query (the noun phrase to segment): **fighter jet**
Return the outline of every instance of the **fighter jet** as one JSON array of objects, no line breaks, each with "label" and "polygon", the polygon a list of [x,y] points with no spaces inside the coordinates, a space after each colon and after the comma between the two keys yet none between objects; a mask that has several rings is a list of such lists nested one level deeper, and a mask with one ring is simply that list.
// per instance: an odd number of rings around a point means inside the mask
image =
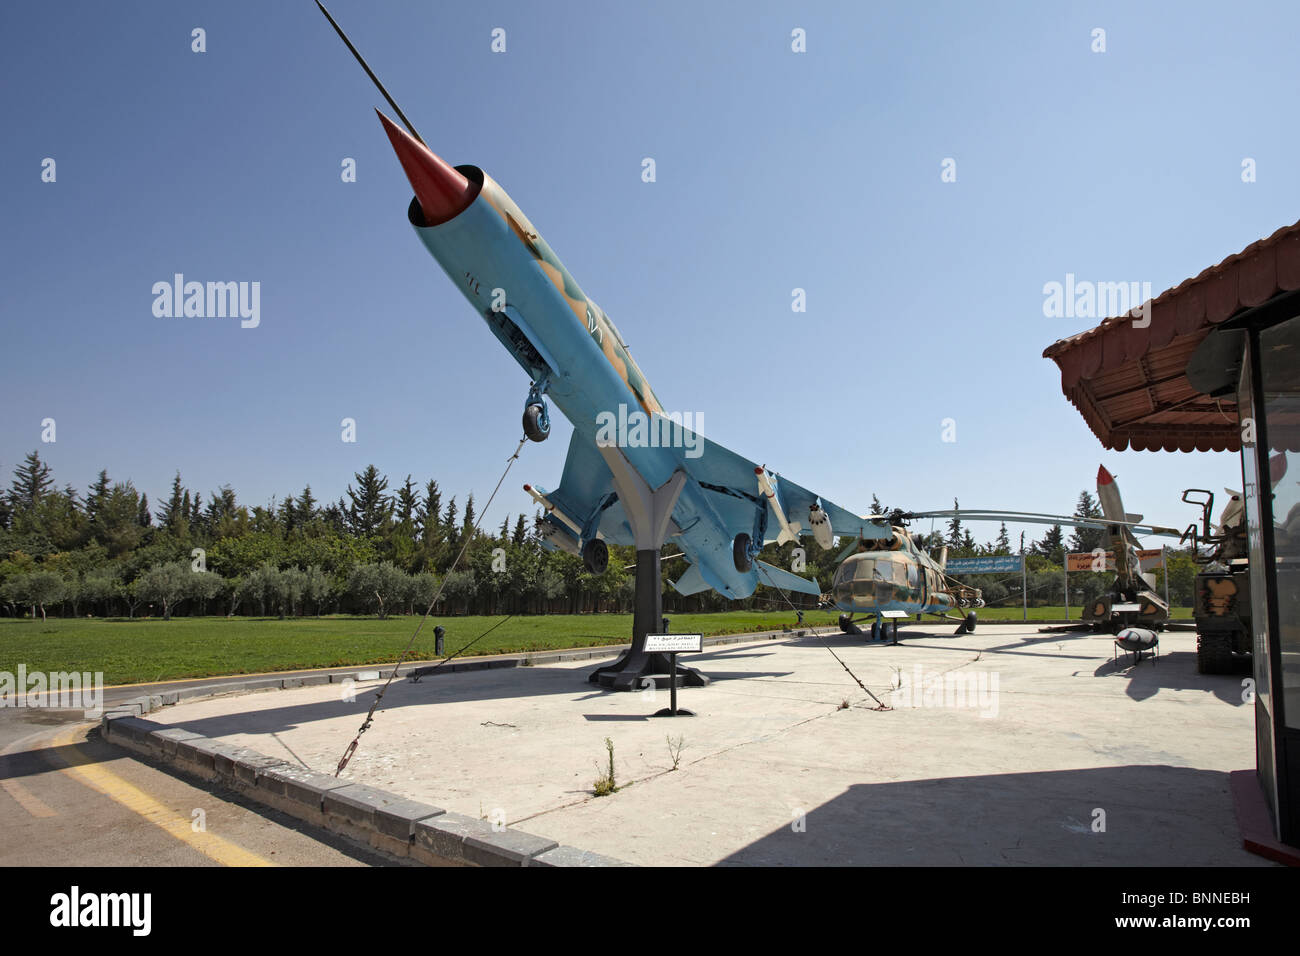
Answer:
[{"label": "fighter jet", "polygon": [[1169,606],[1155,591],[1156,579],[1146,569],[1159,562],[1154,559],[1146,565],[1138,556],[1139,545],[1130,527],[1142,521],[1143,515],[1127,513],[1124,508],[1118,486],[1110,472],[1102,465],[1098,469],[1097,482],[1098,500],[1106,522],[1106,550],[1113,555],[1116,576],[1108,593],[1100,595],[1084,607],[1083,621],[1117,630],[1137,625],[1148,628],[1162,624],[1169,618]]},{"label": "fighter jet", "polygon": [[381,125],[415,194],[405,214],[414,234],[529,379],[522,419],[524,434],[534,442],[548,438],[552,402],[574,426],[560,485],[549,491],[529,484],[524,487],[545,510],[540,529],[544,546],[580,554],[588,571],[600,574],[608,564],[608,544],[636,545],[640,580],[642,554],[654,555],[654,589],[658,591],[658,549],[668,540],[678,547],[690,565],[672,586],[685,595],[712,589],[729,599],[747,598],[759,584],[815,595],[822,593],[818,582],[756,560],[764,542],[810,535],[827,547],[837,533],[866,538],[888,537],[891,532],[699,435],[681,414],[667,413],[609,316],[586,294],[521,208],[492,177],[476,165],[450,165],[425,143],[319,0],[318,5],[401,119],[402,126],[380,112]]}]

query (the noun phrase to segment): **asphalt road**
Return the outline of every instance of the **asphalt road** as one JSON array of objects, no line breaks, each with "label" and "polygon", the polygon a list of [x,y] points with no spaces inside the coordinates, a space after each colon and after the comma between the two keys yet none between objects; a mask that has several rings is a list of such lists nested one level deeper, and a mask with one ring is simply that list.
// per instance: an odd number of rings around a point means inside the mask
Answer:
[{"label": "asphalt road", "polygon": [[[84,720],[83,712],[25,708],[4,708],[0,710],[0,866],[353,866],[393,866],[390,859],[252,802],[214,783],[199,787],[100,739],[97,723]],[[122,696],[138,696],[138,690],[122,692]]]},{"label": "asphalt road", "polygon": [[[209,866],[213,865],[380,866],[403,865],[323,830],[305,824],[215,784],[196,785],[135,754],[113,747],[100,739],[97,722],[85,720],[84,710],[0,706],[0,866]],[[140,696],[191,687],[221,685],[263,675],[241,675],[104,687],[103,708]],[[275,672],[276,678],[335,673],[388,672],[392,664]],[[411,666],[432,662],[410,661]]]}]

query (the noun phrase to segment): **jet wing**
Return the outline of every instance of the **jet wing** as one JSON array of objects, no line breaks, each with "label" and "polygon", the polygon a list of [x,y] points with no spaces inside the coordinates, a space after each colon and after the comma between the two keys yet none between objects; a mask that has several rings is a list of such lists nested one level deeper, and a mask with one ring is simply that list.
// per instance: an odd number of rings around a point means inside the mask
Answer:
[{"label": "jet wing", "polygon": [[857,536],[866,539],[882,539],[892,536],[892,527],[887,517],[874,520],[867,516],[859,516],[832,502],[780,476],[777,493],[781,497],[783,507],[789,520],[801,522],[801,534],[809,534],[807,515],[812,504],[818,504],[830,520],[833,535]]},{"label": "jet wing", "polygon": [[[781,529],[772,502],[758,486],[758,464],[684,428],[683,441],[655,465],[666,473],[642,476],[653,486],[659,486],[678,467],[700,486],[720,526],[717,538],[727,541],[727,558],[730,562],[730,541],[741,533],[753,535],[765,513],[764,540],[774,540]],[[564,547],[575,552],[578,536],[571,525],[576,525],[586,536],[597,532],[608,544],[634,544],[622,505],[617,500],[611,473],[593,439],[575,430],[571,438],[561,482],[554,491],[536,488],[553,510],[544,518],[547,533],[542,542],[549,547]],[[795,483],[769,473],[775,488],[774,496],[792,528],[798,523],[800,535],[812,535],[808,512],[815,504],[831,522],[831,534],[883,539],[892,533],[888,521],[859,516]],[[817,582],[756,561],[756,583],[812,594],[821,593]],[[674,586],[682,593],[687,594],[721,586],[703,569],[693,564]]]},{"label": "jet wing", "polygon": [[[706,438],[685,430],[689,438],[683,443],[689,448],[702,449],[697,458],[686,457],[683,449],[677,449],[681,467],[707,490],[713,492],[711,500],[731,537],[743,532],[752,535],[757,508],[764,502],[756,478],[758,464]],[[832,535],[859,535],[865,538],[888,538],[893,532],[887,520],[879,524],[852,512],[781,476],[777,476],[775,484],[777,498],[788,521],[800,525],[799,535],[811,535],[808,517],[810,507],[816,503],[831,521]],[[769,504],[766,540],[775,540],[780,530],[775,514]]]}]

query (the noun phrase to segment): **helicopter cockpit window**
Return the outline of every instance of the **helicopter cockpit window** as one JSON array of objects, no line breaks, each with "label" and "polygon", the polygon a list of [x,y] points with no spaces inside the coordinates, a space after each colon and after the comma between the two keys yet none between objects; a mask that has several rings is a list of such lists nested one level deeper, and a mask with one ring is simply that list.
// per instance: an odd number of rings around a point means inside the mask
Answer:
[{"label": "helicopter cockpit window", "polygon": [[877,579],[884,582],[901,586],[907,586],[907,562],[890,560],[881,562]]},{"label": "helicopter cockpit window", "polygon": [[838,599],[851,601],[859,607],[869,607],[899,599],[899,589],[915,588],[920,574],[915,564],[907,561],[896,560],[887,554],[876,557],[859,557],[851,563],[847,562],[837,571],[835,585]]}]

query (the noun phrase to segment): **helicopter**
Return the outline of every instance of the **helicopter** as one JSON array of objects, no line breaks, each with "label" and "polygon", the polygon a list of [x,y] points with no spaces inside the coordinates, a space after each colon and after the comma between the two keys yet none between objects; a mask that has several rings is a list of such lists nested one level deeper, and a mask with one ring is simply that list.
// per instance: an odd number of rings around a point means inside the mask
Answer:
[{"label": "helicopter", "polygon": [[1065,516],[1026,512],[967,510],[908,512],[897,509],[886,515],[868,515],[863,520],[890,527],[891,535],[878,538],[857,538],[840,554],[830,591],[823,603],[841,611],[839,626],[844,633],[864,635],[853,615],[873,616],[869,638],[897,643],[899,621],[914,615],[932,614],[947,617],[951,610],[969,608],[959,620],[958,634],[974,632],[978,618],[975,608],[984,606],[980,590],[959,583],[946,574],[947,546],[940,549],[937,557],[918,544],[906,526],[909,521],[925,518],[956,517],[966,520],[1014,521],[1100,529],[1105,532],[1105,547],[1093,551],[1094,570],[1117,570],[1109,591],[1084,609],[1085,626],[1117,632],[1127,626],[1160,627],[1168,617],[1168,606],[1153,592],[1153,582],[1137,552],[1136,534],[1181,537],[1178,529],[1142,523],[1143,515],[1125,513],[1113,475],[1101,465],[1097,478],[1101,516]]},{"label": "helicopter", "polygon": [[[897,511],[888,516],[892,532],[889,537],[876,539],[856,539],[850,546],[851,551],[839,561],[832,581],[829,604],[842,611],[838,626],[847,634],[864,634],[854,621],[854,614],[875,615],[870,630],[870,640],[884,639],[896,644],[899,621],[913,614],[946,615],[955,608],[971,604],[984,605],[979,591],[959,584],[945,574],[947,547],[942,547],[937,559],[917,544],[905,525],[909,517]],[[977,623],[977,612],[971,608],[961,621],[958,633],[973,633]]]}]

